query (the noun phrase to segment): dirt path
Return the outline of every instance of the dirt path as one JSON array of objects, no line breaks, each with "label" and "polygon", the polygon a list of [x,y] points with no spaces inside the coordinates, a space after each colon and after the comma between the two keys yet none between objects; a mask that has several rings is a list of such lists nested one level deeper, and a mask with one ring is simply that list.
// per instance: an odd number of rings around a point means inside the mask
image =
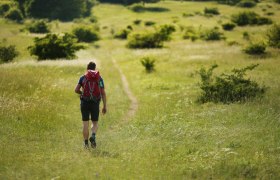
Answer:
[{"label": "dirt path", "polygon": [[127,80],[125,76],[117,64],[115,60],[116,59],[112,59],[112,61],[114,65],[118,70],[120,74],[124,90],[128,97],[131,102],[128,112],[125,114],[123,118],[124,122],[125,122],[132,118],[135,114],[138,108],[138,102],[136,98],[131,91],[129,87],[128,81]]}]

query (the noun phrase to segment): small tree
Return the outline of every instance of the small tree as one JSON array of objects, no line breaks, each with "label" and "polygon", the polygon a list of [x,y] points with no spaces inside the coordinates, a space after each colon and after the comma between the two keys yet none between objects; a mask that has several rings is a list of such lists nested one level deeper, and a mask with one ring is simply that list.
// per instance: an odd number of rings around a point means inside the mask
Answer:
[{"label": "small tree", "polygon": [[244,48],[244,52],[251,55],[259,55],[264,54],[266,49],[266,45],[263,43],[251,43],[246,47]]},{"label": "small tree", "polygon": [[144,57],[140,60],[141,64],[145,67],[146,72],[150,73],[155,70],[154,65],[155,67],[155,59],[150,57]]},{"label": "small tree", "polygon": [[20,10],[15,8],[10,9],[7,13],[6,13],[4,17],[11,20],[18,22],[21,22],[23,20],[23,16]]},{"label": "small tree", "polygon": [[241,69],[233,69],[231,73],[229,74],[224,73],[218,76],[213,77],[213,70],[219,66],[214,65],[209,69],[207,70],[203,68],[200,69],[199,74],[201,78],[202,84],[201,82],[200,87],[203,91],[201,95],[198,99],[198,101],[204,103],[209,102],[213,102],[218,103],[216,102],[228,103],[244,101],[248,99],[254,98],[261,95],[265,93],[265,87],[260,87],[257,82],[245,78],[246,73],[248,70],[252,70],[258,66],[258,64],[254,64],[256,65],[251,65]]},{"label": "small tree", "polygon": [[10,10],[11,6],[10,3],[2,3],[4,4],[0,4],[0,15],[3,15]]},{"label": "small tree", "polygon": [[14,45],[6,46],[0,45],[0,60],[4,62],[8,62],[13,60],[13,59],[19,55],[19,54]]},{"label": "small tree", "polygon": [[89,42],[98,41],[100,38],[98,34],[93,28],[87,27],[78,27],[73,30],[73,34],[77,37],[79,42]]},{"label": "small tree", "polygon": [[234,29],[236,25],[233,23],[229,23],[231,22],[222,24],[223,29],[227,31],[230,31]]},{"label": "small tree", "polygon": [[254,7],[255,5],[256,7],[256,2],[252,0],[243,0],[237,4],[239,7],[250,8]]},{"label": "small tree", "polygon": [[270,27],[272,28],[269,28],[267,32],[268,44],[269,46],[274,47],[279,49],[280,47],[280,24],[275,24]]},{"label": "small tree", "polygon": [[58,35],[54,34],[47,34],[45,37],[41,38],[35,38],[34,43],[35,41],[35,46],[29,46],[28,48],[30,52],[31,55],[34,55],[38,57],[38,60],[55,59],[60,59],[62,58],[71,59],[75,58],[75,52],[79,50],[84,48],[85,47],[77,44],[77,39],[72,35],[66,33],[64,36],[60,37]]},{"label": "small tree", "polygon": [[218,10],[218,8],[207,8],[207,6],[204,10],[204,14],[220,15],[218,14],[220,14]]},{"label": "small tree", "polygon": [[197,33],[193,26],[189,26],[188,28],[187,26],[183,35],[183,39],[191,39],[191,41],[194,41],[198,39],[200,35],[199,35],[198,31]]},{"label": "small tree", "polygon": [[204,31],[204,32],[201,33],[201,38],[207,41],[216,41],[220,40],[225,39],[224,34],[217,29],[218,28],[212,28],[214,29],[209,29]]},{"label": "small tree", "polygon": [[252,25],[258,25],[271,24],[272,22],[272,20],[268,18],[264,17],[261,17],[256,13],[252,11],[244,11],[246,12],[241,12],[237,14],[232,15],[232,16],[231,20],[239,26]]},{"label": "small tree", "polygon": [[128,36],[131,32],[131,30],[127,28],[128,29],[123,29],[115,34],[114,37],[114,38],[121,39],[127,39]]},{"label": "small tree", "polygon": [[170,40],[170,35],[175,31],[175,27],[172,25],[162,25],[154,32],[150,32],[133,34],[128,37],[128,42],[127,46],[130,48],[159,48],[163,46],[163,42],[166,41]]},{"label": "small tree", "polygon": [[48,29],[50,29],[46,21],[42,20],[38,20],[40,21],[36,21],[31,24],[27,26],[28,31],[32,33],[47,33],[51,31]]}]

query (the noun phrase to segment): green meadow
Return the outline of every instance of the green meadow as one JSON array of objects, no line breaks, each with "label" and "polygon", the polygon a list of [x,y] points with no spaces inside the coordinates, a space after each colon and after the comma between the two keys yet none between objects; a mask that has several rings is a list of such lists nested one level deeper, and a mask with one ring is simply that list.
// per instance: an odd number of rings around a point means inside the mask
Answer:
[{"label": "green meadow", "polygon": [[[249,32],[251,41],[265,41],[267,29],[272,25],[234,27],[234,31],[222,31],[221,24],[230,21],[230,15],[246,10],[240,7],[224,5],[213,2],[198,2],[163,1],[153,4],[145,4],[146,8],[163,8],[164,12],[146,11],[137,13],[124,6],[108,4],[97,4],[91,11],[97,18],[101,39],[95,43],[86,44],[87,48],[78,52],[75,60],[56,60],[38,61],[28,53],[27,47],[33,44],[33,38],[44,36],[23,31],[24,24],[19,24],[0,18],[0,39],[2,43],[15,45],[20,54],[12,63],[0,63],[0,179],[177,179],[280,179],[280,50],[268,47],[266,55],[252,56],[241,51],[250,42],[243,38],[243,32]],[[200,79],[198,72],[201,67],[208,68],[214,64],[220,66],[214,71],[216,75],[253,64],[260,64],[257,68],[249,72],[246,76],[267,88],[265,95],[248,101],[228,104],[216,103],[198,104],[197,100],[202,92],[199,87]],[[108,104],[108,114],[100,116],[97,138],[97,148],[88,150],[83,148],[82,127],[78,95],[73,92],[80,76],[84,74],[87,63],[95,60],[105,82]],[[113,39],[114,34],[130,25],[134,32],[153,31],[153,27],[143,25],[147,21],[154,21],[155,25],[172,24],[176,29],[170,42],[165,42],[163,48],[151,49],[130,49],[126,47],[127,40]],[[225,34],[226,40],[219,41],[183,40],[183,31],[179,28],[189,26],[200,28],[212,28],[216,26]],[[267,12],[273,12],[270,18],[279,24],[280,12],[280,5],[270,1],[261,1],[256,7],[249,9],[265,17]],[[91,25],[87,19],[77,19],[71,22],[50,21],[52,33],[70,32],[74,27],[86,24]],[[131,102],[124,88],[119,69],[125,75],[131,91],[137,100],[138,106],[134,115],[127,120],[126,116],[130,109]],[[145,56],[153,57],[155,61],[155,71],[147,74],[140,61]],[[220,15],[206,18],[202,13],[205,7],[218,7]],[[138,26],[132,23],[136,20],[142,20]],[[228,45],[231,40],[239,43],[235,45]],[[194,14],[190,17],[184,17],[183,13]]]}]

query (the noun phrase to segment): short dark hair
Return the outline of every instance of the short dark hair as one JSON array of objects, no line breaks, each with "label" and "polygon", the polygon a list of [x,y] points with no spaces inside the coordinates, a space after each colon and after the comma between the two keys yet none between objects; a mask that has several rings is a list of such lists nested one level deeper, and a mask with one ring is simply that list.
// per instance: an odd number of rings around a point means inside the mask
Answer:
[{"label": "short dark hair", "polygon": [[89,64],[87,66],[87,70],[95,70],[96,66],[97,65],[93,62],[89,62]]}]

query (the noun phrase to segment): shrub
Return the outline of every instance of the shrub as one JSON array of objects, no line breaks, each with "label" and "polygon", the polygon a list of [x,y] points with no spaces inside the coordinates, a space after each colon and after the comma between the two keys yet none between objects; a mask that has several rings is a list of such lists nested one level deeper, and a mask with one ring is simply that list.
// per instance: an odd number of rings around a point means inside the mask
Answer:
[{"label": "shrub", "polygon": [[248,40],[250,40],[250,34],[246,31],[244,32],[243,33],[243,39]]},{"label": "shrub", "polygon": [[218,14],[220,14],[218,10],[218,8],[207,8],[207,6],[204,10],[204,14],[220,15]]},{"label": "shrub", "polygon": [[272,24],[273,23],[272,20],[266,17],[259,17],[258,22],[257,24],[260,25]]},{"label": "shrub", "polygon": [[13,60],[16,56],[17,57],[19,53],[18,52],[15,47],[16,46],[10,45],[11,46],[6,46],[0,45],[0,60],[4,62],[8,62]]},{"label": "shrub", "polygon": [[190,17],[195,16],[191,13],[183,13],[182,16],[185,17]]},{"label": "shrub", "polygon": [[268,44],[269,46],[277,48],[280,48],[280,24],[275,24],[273,25],[269,28],[267,32]]},{"label": "shrub", "polygon": [[151,21],[146,21],[145,24],[145,26],[152,26],[156,24],[155,22]]},{"label": "shrub", "polygon": [[132,48],[159,48],[163,46],[163,41],[157,37],[156,33],[151,33],[147,32],[145,33],[140,33],[142,34],[136,33],[138,34],[132,34],[132,35],[128,37],[128,42],[127,47]]},{"label": "shrub", "polygon": [[264,54],[266,49],[266,47],[264,43],[250,43],[250,45],[248,45],[248,46],[244,48],[244,52],[251,55],[257,55]]},{"label": "shrub", "polygon": [[172,33],[176,31],[175,26],[171,25],[161,25],[157,31],[157,33],[159,37],[162,41],[169,41],[171,39],[170,36]]},{"label": "shrub", "polygon": [[0,15],[3,15],[10,10],[11,6],[10,3],[3,3],[5,4],[0,4]]},{"label": "shrub", "polygon": [[229,31],[233,30],[234,29],[236,25],[233,23],[227,22],[229,23],[226,23],[222,24],[223,29]]},{"label": "shrub", "polygon": [[50,32],[49,27],[46,21],[42,20],[38,20],[40,21],[36,21],[32,23],[32,24],[27,27],[28,31],[32,33],[46,33]]},{"label": "shrub", "polygon": [[215,28],[211,29],[209,29],[204,31],[203,33],[202,31],[201,38],[207,41],[209,41],[220,40],[225,39],[224,34],[217,29]]},{"label": "shrub", "polygon": [[139,20],[137,19],[132,22],[136,25],[139,25],[140,24],[142,20]]},{"label": "shrub", "polygon": [[154,32],[148,32],[139,34],[132,34],[132,35],[128,37],[128,42],[127,46],[130,48],[159,48],[163,46],[163,42],[166,41],[170,40],[170,37],[171,33],[175,31],[175,27],[172,25],[162,25],[161,27]]},{"label": "shrub", "polygon": [[266,15],[271,16],[272,16],[276,13],[272,12],[267,12]]},{"label": "shrub", "polygon": [[197,40],[199,37],[198,33],[195,31],[194,27],[190,26],[191,27],[186,27],[183,37],[183,39],[191,39],[193,41]]},{"label": "shrub", "polygon": [[256,6],[256,2],[252,0],[243,0],[236,5],[240,7],[250,8]]},{"label": "shrub", "polygon": [[78,27],[73,29],[73,33],[77,38],[79,43],[80,42],[91,42],[99,40],[99,36],[97,32],[92,28],[88,27]]},{"label": "shrub", "polygon": [[145,67],[146,72],[150,73],[155,70],[154,66],[155,68],[155,59],[150,57],[144,57],[140,60],[141,64]]},{"label": "shrub", "polygon": [[280,0],[275,0],[276,3],[280,3]]},{"label": "shrub", "polygon": [[241,12],[237,14],[234,14],[231,19],[233,22],[240,26],[249,25],[256,25],[271,24],[272,22],[272,20],[268,18],[264,17],[261,17],[256,13],[252,11],[248,11],[246,12]]},{"label": "shrub", "polygon": [[132,30],[126,29],[124,29],[118,32],[114,35],[114,38],[123,39],[127,39],[128,36],[131,31]]},{"label": "shrub", "polygon": [[239,0],[218,0],[218,2],[222,4],[235,5],[241,1]]},{"label": "shrub", "polygon": [[98,18],[96,17],[97,16],[91,15],[89,19],[89,21],[93,23],[97,23],[98,22]]},{"label": "shrub", "polygon": [[21,22],[23,20],[23,16],[20,10],[15,8],[10,9],[7,13],[6,13],[4,17],[11,20],[18,22]]},{"label": "shrub", "polygon": [[203,103],[210,102],[215,102],[215,103],[219,102],[226,103],[239,102],[243,101],[260,96],[265,93],[265,87],[260,87],[257,82],[245,78],[246,73],[248,70],[252,70],[258,66],[258,64],[254,64],[256,65],[251,65],[246,67],[242,69],[233,69],[230,74],[222,73],[221,75],[213,77],[213,70],[219,66],[214,65],[209,69],[207,70],[203,68],[200,69],[199,74],[201,78],[202,84],[201,82],[200,87],[203,91],[201,95],[198,99],[198,101]]},{"label": "shrub", "polygon": [[143,5],[139,4],[135,4],[131,6],[130,5],[130,9],[135,12],[144,12],[145,11],[145,7]]},{"label": "shrub", "polygon": [[38,57],[38,60],[53,59],[58,59],[62,58],[71,59],[75,58],[75,52],[79,50],[85,48],[82,46],[77,44],[77,40],[74,35],[68,34],[66,33],[64,36],[60,37],[58,35],[54,34],[47,34],[45,37],[41,38],[35,38],[34,43],[36,44],[33,46],[29,46],[28,48],[30,52],[31,55],[34,55]]}]

